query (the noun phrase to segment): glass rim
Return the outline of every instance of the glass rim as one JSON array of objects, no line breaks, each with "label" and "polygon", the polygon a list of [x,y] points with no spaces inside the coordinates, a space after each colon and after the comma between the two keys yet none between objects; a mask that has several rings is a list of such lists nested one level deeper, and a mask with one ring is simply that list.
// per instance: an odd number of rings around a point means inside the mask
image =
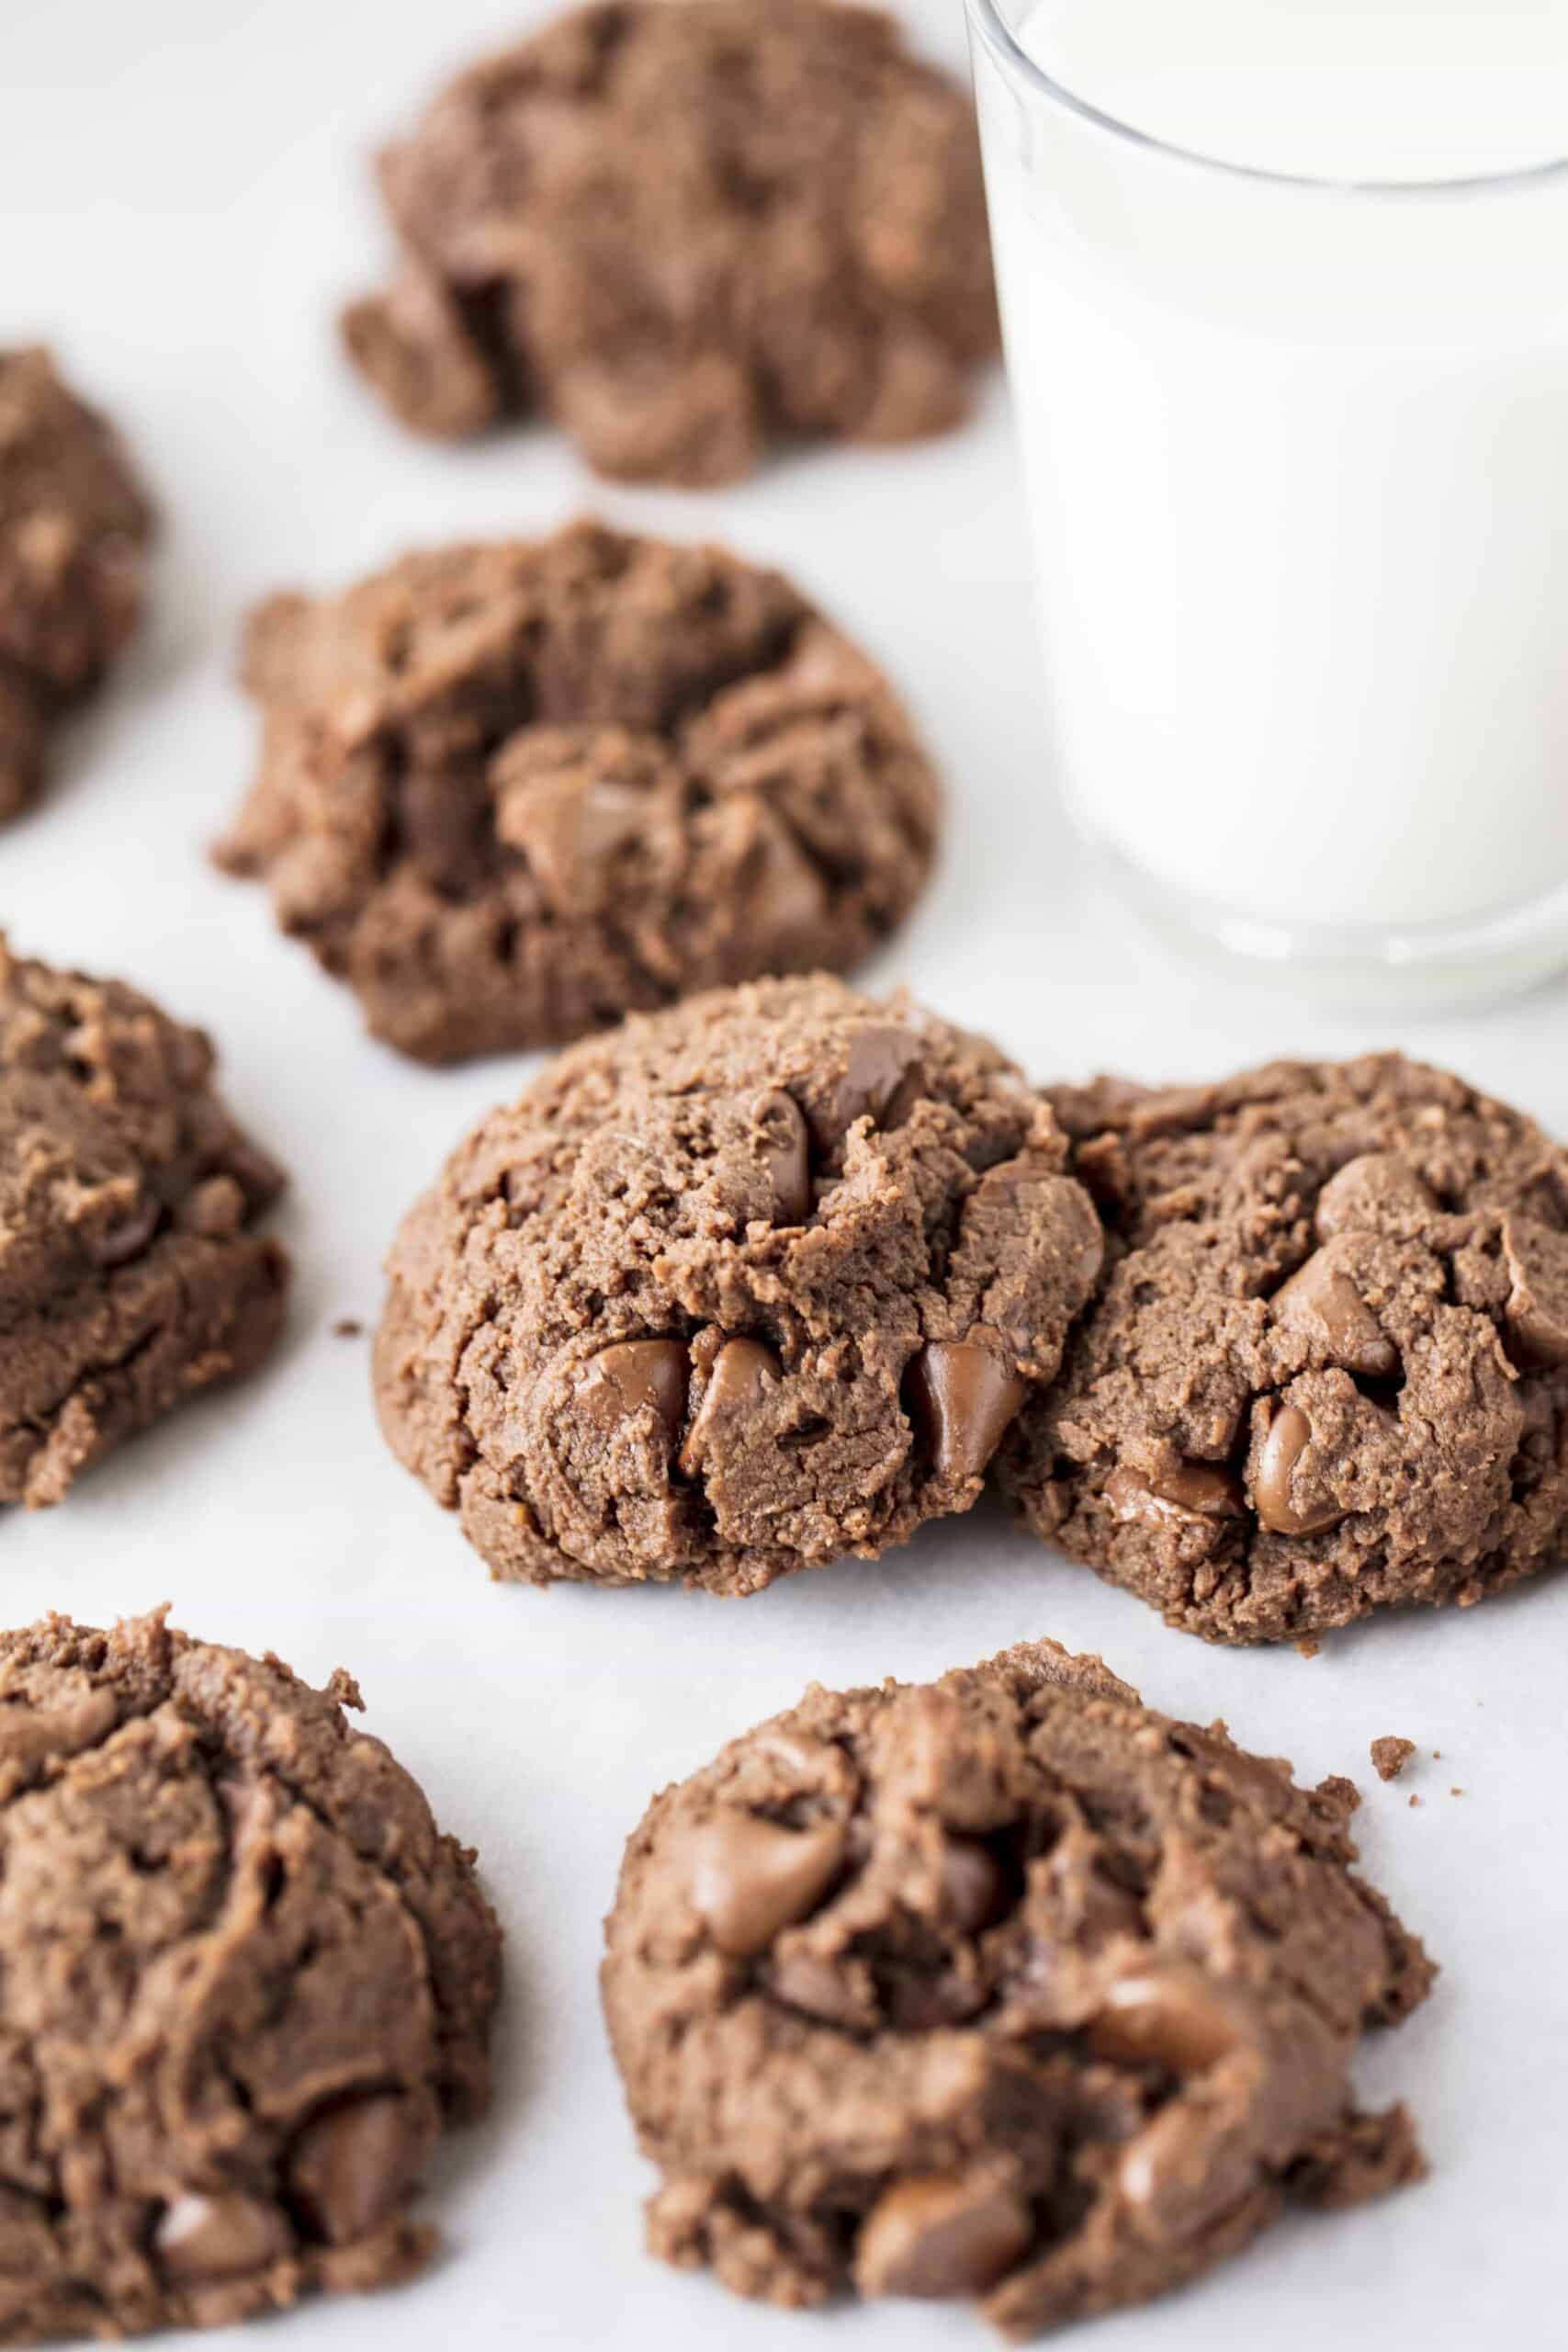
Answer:
[{"label": "glass rim", "polygon": [[1417,199],[1526,190],[1568,176],[1568,154],[1505,170],[1419,179],[1339,177],[1291,172],[1221,158],[1145,131],[1083,98],[1047,72],[1021,43],[1004,14],[1004,0],[964,0],[971,25],[1003,69],[1049,102],[1129,146],[1199,170],[1243,182],[1317,195],[1388,199]]}]

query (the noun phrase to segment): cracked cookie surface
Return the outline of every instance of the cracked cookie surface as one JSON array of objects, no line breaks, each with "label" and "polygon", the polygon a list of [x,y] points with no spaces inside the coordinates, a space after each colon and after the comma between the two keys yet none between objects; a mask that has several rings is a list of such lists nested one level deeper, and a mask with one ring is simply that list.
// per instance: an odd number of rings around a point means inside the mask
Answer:
[{"label": "cracked cookie surface", "polygon": [[1419,2176],[1422,2163],[1405,2111],[1358,2113],[1348,2073],[1364,2026],[1398,2021],[1426,1996],[1433,1972],[1421,1949],[1351,1869],[1349,1782],[1297,1789],[1286,1765],[1238,1750],[1219,1724],[1203,1729],[1158,1715],[1101,1665],[1039,1641],[928,1685],[808,1693],[655,1800],[628,1844],[608,1928],[602,1985],[611,2037],[642,2146],[664,2177],[649,2211],[650,2248],[677,2266],[711,2267],[730,2289],[787,2305],[817,2305],[840,2291],[973,2299],[1011,2337],[1144,2300],[1200,2274],[1243,2246],[1293,2200],[1346,2204]]},{"label": "cracked cookie surface", "polygon": [[134,633],[143,602],[142,561],[153,517],[118,436],[103,417],[81,401],[62,379],[48,350],[39,347],[0,349],[0,824],[33,801],[46,780],[51,736],[62,715],[89,694]]},{"label": "cracked cookie surface", "polygon": [[268,880],[279,921],[358,995],[373,1035],[431,1062],[563,1041],[705,987],[783,970],[850,967],[897,925],[924,888],[933,855],[940,798],[932,770],[883,675],[782,579],[715,548],[685,548],[581,524],[541,541],[460,547],[410,557],[334,599],[276,598],[252,622],[245,675],[266,717],[261,769],[236,826],[216,854],[228,869]]},{"label": "cracked cookie surface", "polygon": [[422,1793],[379,1740],[350,1729],[343,1713],[360,1698],[344,1674],[316,1693],[276,1660],[204,1644],[168,1628],[161,1612],[101,1634],[56,1616],[0,1641],[0,2343],[19,2344],[232,2321],[287,2306],[310,2291],[374,2288],[423,2267],[435,2237],[406,2210],[443,2127],[479,2113],[489,2091],[487,2038],[499,1980],[499,1932],[465,1849],[436,1830]]},{"label": "cracked cookie surface", "polygon": [[956,82],[908,53],[892,18],[818,0],[615,1],[576,11],[458,76],[379,162],[382,189],[402,251],[390,288],[350,306],[343,322],[349,356],[407,425],[442,437],[467,437],[505,416],[542,413],[563,427],[601,473],[701,487],[743,476],[774,440],[830,437],[892,443],[951,428],[966,413],[971,379],[997,353],[998,331],[974,112]]},{"label": "cracked cookie surface", "polygon": [[880,1005],[822,976],[716,991],[564,1055],[520,1100],[480,1123],[406,1219],[392,1251],[375,1363],[378,1403],[391,1446],[461,1522],[495,1575],[512,1579],[675,1580],[744,1594],[795,1568],[886,1551],[928,1518],[969,1508],[1002,1432],[1028,1393],[1055,1372],[1068,1323],[1094,1283],[1102,1243],[1086,1193],[1062,1171],[1066,1145],[1050,1112],[995,1048],[898,1000]]},{"label": "cracked cookie surface", "polygon": [[1073,1165],[1099,1204],[1108,1232],[1107,1276],[1072,1339],[1059,1384],[1019,1418],[998,1467],[1038,1532],[1160,1608],[1170,1623],[1224,1642],[1286,1639],[1337,1626],[1386,1605],[1476,1601],[1553,1563],[1568,1533],[1568,1156],[1531,1121],[1443,1072],[1387,1054],[1344,1064],[1274,1064],[1216,1085],[1152,1092],[1111,1081],[1053,1097],[1075,1138]]},{"label": "cracked cookie surface", "polygon": [[269,1351],[280,1329],[288,1264],[279,1247],[254,1229],[284,1183],[280,1170],[237,1126],[214,1091],[214,1051],[202,1033],[173,1022],[138,990],[15,956],[0,935],[0,1503],[54,1504],[90,1464],[207,1385],[251,1371]]}]

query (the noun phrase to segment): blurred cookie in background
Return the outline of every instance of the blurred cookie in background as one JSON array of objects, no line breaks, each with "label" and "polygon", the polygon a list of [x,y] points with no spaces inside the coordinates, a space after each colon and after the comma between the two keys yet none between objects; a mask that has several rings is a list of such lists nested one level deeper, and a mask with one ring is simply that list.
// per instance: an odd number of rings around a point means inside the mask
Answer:
[{"label": "blurred cookie in background", "polygon": [[152,513],[116,431],[68,387],[47,349],[0,349],[0,824],[34,801],[47,781],[52,734],[62,716],[92,692],[134,633],[144,600],[144,555],[153,529]]},{"label": "blurred cookie in background", "polygon": [[53,1505],[88,1465],[204,1386],[250,1371],[268,1354],[280,1331],[289,1265],[280,1247],[258,1229],[285,1182],[281,1170],[233,1121],[214,1088],[215,1051],[203,1033],[173,1021],[137,989],[15,956],[0,934],[0,1504]]},{"label": "blurred cookie in background", "polygon": [[921,893],[933,861],[941,797],[930,762],[884,675],[783,578],[716,548],[682,547],[581,523],[543,540],[464,545],[412,555],[335,597],[276,596],[250,625],[244,676],[265,718],[260,769],[218,863],[268,882],[280,924],[355,991],[375,1036],[434,1064],[563,1041],[704,988],[770,972],[851,967],[896,928]]},{"label": "blurred cookie in background", "polygon": [[601,474],[702,487],[746,475],[773,443],[788,440],[905,441],[950,428],[965,415],[975,374],[996,356],[998,335],[977,143],[968,92],[908,51],[892,17],[816,0],[611,1],[575,11],[457,77],[380,160],[381,187],[401,250],[390,287],[349,307],[343,328],[352,359],[404,423],[419,432],[459,439],[505,418],[540,414],[561,426]]}]

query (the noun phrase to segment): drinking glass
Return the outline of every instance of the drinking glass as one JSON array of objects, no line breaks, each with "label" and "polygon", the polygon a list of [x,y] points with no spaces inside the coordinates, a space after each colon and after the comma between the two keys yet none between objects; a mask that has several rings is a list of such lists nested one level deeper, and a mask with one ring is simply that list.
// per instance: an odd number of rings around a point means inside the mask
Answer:
[{"label": "drinking glass", "polygon": [[[1176,934],[1348,994],[1449,999],[1500,992],[1568,961],[1568,164],[1542,142],[1568,137],[1568,5],[1546,8],[1554,49],[1540,67],[1487,80],[1489,7],[1461,5],[1455,23],[1479,61],[1445,50],[1438,63],[1458,79],[1422,94],[1432,13],[1396,0],[1262,0],[1303,37],[1351,44],[1339,86],[1333,54],[1237,62],[1241,0],[968,0],[971,42],[1010,378],[1028,489],[1044,649],[1046,757],[1080,831],[1120,890]],[[1382,42],[1371,69],[1354,46],[1372,23]],[[1095,67],[1084,66],[1082,31],[1092,15]],[[1214,152],[1182,141],[1192,122]]]}]

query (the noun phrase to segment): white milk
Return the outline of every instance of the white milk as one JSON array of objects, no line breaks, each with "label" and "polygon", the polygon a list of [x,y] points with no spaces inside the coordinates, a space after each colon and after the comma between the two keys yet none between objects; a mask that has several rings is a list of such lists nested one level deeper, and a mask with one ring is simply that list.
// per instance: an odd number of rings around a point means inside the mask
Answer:
[{"label": "white milk", "polygon": [[1038,0],[1010,26],[1042,69],[1080,100],[1155,138],[1258,171],[1396,183],[1536,170],[1506,187],[1365,192],[1291,186],[1180,160],[1095,126],[975,49],[1011,380],[1023,439],[1043,593],[1051,725],[1060,773],[1083,824],[1157,885],[1265,925],[1389,932],[1465,922],[1533,903],[1568,882],[1568,171],[1540,170],[1568,153],[1568,0]]}]

